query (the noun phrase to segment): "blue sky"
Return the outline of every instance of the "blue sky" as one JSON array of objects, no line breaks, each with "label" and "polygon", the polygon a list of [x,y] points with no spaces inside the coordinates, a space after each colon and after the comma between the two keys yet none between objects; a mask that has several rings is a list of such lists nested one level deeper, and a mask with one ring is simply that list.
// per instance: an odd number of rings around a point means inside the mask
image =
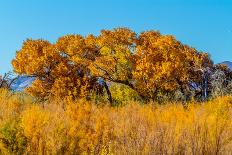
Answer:
[{"label": "blue sky", "polygon": [[79,34],[86,35],[90,33],[98,34],[101,29],[111,29],[117,27],[128,27],[138,32],[152,29],[157,30],[164,34],[171,34],[176,36],[176,38],[184,43],[196,48],[201,51],[209,52],[212,58],[216,63],[227,60],[232,61],[232,1],[220,0],[13,0],[0,0],[0,74],[12,70],[11,61],[14,57],[16,51],[20,49],[23,41],[28,38],[37,39],[45,39],[54,42],[59,37],[66,34]]}]

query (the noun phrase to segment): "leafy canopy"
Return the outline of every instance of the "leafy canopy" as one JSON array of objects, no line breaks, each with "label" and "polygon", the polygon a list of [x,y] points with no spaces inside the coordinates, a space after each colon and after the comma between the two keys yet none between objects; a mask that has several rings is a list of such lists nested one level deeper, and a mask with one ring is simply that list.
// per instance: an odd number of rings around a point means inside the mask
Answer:
[{"label": "leafy canopy", "polygon": [[77,98],[88,97],[91,93],[102,94],[104,88],[108,95],[108,99],[112,102],[111,90],[108,88],[111,83],[122,84],[137,92],[142,98],[155,100],[159,92],[166,93],[172,93],[177,90],[181,90],[182,93],[186,93],[189,89],[189,82],[199,83],[201,79],[201,75],[198,70],[208,66],[212,66],[212,62],[207,54],[199,52],[195,49],[183,44],[170,35],[163,35],[156,31],[148,31],[137,34],[132,30],[125,28],[118,28],[111,30],[102,30],[99,36],[89,35],[85,37],[80,35],[66,35],[58,39],[56,43],[51,43],[45,40],[35,40],[29,39],[24,42],[22,48],[16,53],[16,57],[12,62],[15,72],[19,74],[36,77],[36,79],[30,87],[26,90],[33,95],[44,98],[54,96],[63,98],[69,96],[73,98]]}]

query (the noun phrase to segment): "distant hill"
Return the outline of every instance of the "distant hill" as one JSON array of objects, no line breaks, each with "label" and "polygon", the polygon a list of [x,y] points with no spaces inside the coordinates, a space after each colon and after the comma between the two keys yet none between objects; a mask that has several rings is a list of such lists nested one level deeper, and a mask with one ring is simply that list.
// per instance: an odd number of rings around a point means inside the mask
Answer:
[{"label": "distant hill", "polygon": [[224,64],[227,65],[232,71],[232,62],[230,61],[225,61],[219,64]]},{"label": "distant hill", "polygon": [[21,91],[31,85],[31,84],[34,80],[36,78],[22,76],[20,77],[12,84],[11,89],[15,90],[16,91]]}]

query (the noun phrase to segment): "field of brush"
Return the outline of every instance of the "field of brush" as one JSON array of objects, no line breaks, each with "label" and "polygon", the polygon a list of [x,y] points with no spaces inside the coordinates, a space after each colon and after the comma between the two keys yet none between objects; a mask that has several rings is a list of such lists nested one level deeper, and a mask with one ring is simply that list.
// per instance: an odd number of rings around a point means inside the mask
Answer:
[{"label": "field of brush", "polygon": [[13,93],[1,88],[0,93],[0,154],[117,154],[121,155],[126,154],[192,154],[196,155],[203,154],[232,154],[232,97],[228,96],[222,97],[203,103],[196,103],[193,101],[187,104],[184,108],[181,103],[168,103],[164,105],[160,105],[153,103],[144,105],[132,102],[120,107],[112,107],[105,105],[97,105],[83,100],[75,101],[47,101],[43,103],[36,103],[33,98],[19,93]]}]

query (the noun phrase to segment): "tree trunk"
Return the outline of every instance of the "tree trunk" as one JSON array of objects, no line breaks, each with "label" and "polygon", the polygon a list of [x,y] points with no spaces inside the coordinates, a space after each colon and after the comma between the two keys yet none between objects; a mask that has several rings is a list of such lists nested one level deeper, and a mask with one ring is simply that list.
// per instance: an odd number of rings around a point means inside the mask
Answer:
[{"label": "tree trunk", "polygon": [[108,99],[111,105],[113,104],[113,101],[111,93],[108,86],[106,82],[104,80],[103,84],[106,90],[108,97]]}]

